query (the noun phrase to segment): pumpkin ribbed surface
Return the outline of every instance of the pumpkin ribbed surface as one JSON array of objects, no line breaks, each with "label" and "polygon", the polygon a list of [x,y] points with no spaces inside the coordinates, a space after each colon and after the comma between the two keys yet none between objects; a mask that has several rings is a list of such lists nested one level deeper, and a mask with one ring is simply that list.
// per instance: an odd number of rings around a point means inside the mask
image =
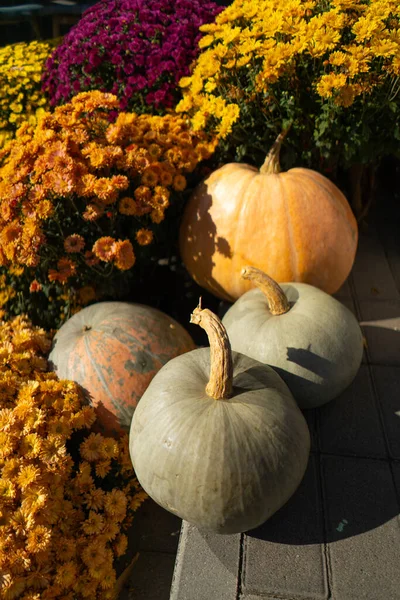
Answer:
[{"label": "pumpkin ribbed surface", "polygon": [[250,165],[230,163],[217,170],[196,189],[185,210],[180,233],[180,244],[181,254],[186,267],[196,282],[219,297],[231,301],[236,299],[252,287],[250,283],[241,279],[240,272],[244,266],[251,265],[267,273],[277,282],[294,281],[309,283],[328,293],[335,293],[345,281],[353,265],[358,239],[358,230],[355,218],[345,197],[335,185],[322,175],[309,169],[297,168],[278,173],[262,173]]},{"label": "pumpkin ribbed surface", "polygon": [[316,288],[303,283],[284,283],[281,287],[290,305],[288,312],[278,315],[271,314],[266,297],[259,289],[254,289],[241,296],[225,314],[223,320],[231,342],[232,348],[274,368],[289,387],[300,408],[305,409],[318,407],[334,399],[348,387],[358,372],[362,360],[363,346],[362,333],[357,320],[348,308],[335,299]]},{"label": "pumpkin ribbed surface", "polygon": [[142,486],[155,501],[171,512],[203,529],[225,534],[243,531],[256,527],[266,520],[287,501],[299,485],[307,465],[310,443],[308,427],[291,394],[281,378],[270,368],[239,353],[233,353],[233,394],[229,399],[217,400],[208,396],[205,391],[210,371],[210,352],[208,348],[202,348],[173,359],[159,371],[142,398],[133,417],[130,432],[130,454],[136,474]]},{"label": "pumpkin ribbed surface", "polygon": [[103,302],[88,307],[76,314],[64,324],[56,334],[49,359],[60,378],[76,381],[84,388],[91,403],[96,407],[99,422],[103,431],[115,436],[128,428],[136,405],[152,379],[162,366],[172,358],[195,348],[195,344],[183,327],[167,315],[156,309],[142,305],[119,302]]}]

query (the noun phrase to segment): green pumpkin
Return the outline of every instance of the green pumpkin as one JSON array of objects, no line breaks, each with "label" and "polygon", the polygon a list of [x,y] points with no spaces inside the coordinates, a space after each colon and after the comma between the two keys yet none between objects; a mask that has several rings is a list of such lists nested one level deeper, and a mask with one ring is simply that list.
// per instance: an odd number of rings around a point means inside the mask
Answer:
[{"label": "green pumpkin", "polygon": [[316,287],[302,283],[283,283],[279,285],[261,271],[252,267],[246,267],[241,274],[258,286],[241,296],[227,312],[223,318],[233,349],[271,366],[278,372],[287,384],[302,409],[320,406],[335,398],[347,388],[357,373],[361,363],[363,351],[363,337],[358,323],[351,311],[337,300]]},{"label": "green pumpkin", "polygon": [[197,307],[191,319],[207,330],[211,347],[194,350],[171,360],[159,371],[140,400],[132,419],[129,442],[131,459],[139,481],[150,497],[167,510],[202,529],[224,534],[238,533],[256,527],[265,521],[289,499],[299,485],[307,465],[310,445],[309,431],[305,420],[286,385],[273,369],[239,353],[232,353],[225,330],[218,318],[210,311]]}]

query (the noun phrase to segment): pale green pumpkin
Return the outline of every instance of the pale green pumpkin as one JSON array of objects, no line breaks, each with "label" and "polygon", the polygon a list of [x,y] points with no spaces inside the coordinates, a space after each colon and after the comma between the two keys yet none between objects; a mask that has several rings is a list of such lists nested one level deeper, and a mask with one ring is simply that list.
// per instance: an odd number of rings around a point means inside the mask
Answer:
[{"label": "pale green pumpkin", "polygon": [[286,385],[274,370],[242,354],[232,353],[225,330],[218,318],[209,311],[196,308],[191,319],[207,330],[211,347],[194,350],[171,360],[158,372],[142,397],[132,419],[129,442],[131,459],[139,481],[150,497],[167,510],[203,529],[226,534],[241,532],[257,527],[267,519],[287,501],[299,485],[307,465],[310,445],[309,431],[306,422]]},{"label": "pale green pumpkin", "polygon": [[334,298],[317,288],[303,283],[283,283],[279,285],[261,271],[253,267],[246,267],[241,274],[258,286],[241,296],[227,312],[223,318],[233,349],[271,366],[276,369],[287,384],[301,408],[310,408],[322,405],[333,399],[346,389],[354,378],[360,366],[363,350],[363,338],[358,322],[350,310]]}]

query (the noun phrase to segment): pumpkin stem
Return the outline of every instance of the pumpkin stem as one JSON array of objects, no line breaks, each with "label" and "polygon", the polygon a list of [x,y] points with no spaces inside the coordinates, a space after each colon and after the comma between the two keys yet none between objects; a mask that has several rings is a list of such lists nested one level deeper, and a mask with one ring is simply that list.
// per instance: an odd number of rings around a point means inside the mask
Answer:
[{"label": "pumpkin stem", "polygon": [[276,174],[281,171],[279,159],[280,152],[281,146],[283,142],[291,127],[291,123],[289,126],[280,133],[273,144],[263,164],[259,170],[263,174]]},{"label": "pumpkin stem", "polygon": [[210,362],[211,364],[209,381],[206,387],[206,392],[208,396],[216,400],[228,399],[232,394],[233,367],[231,346],[224,326],[218,317],[210,309],[201,309],[201,298],[198,307],[196,307],[191,315],[190,322],[198,325],[206,331],[210,345]]},{"label": "pumpkin stem", "polygon": [[284,292],[277,282],[276,282],[264,272],[257,268],[250,266],[245,266],[241,272],[241,277],[250,281],[260,289],[266,297],[269,308],[272,315],[280,315],[289,311],[290,305],[288,300]]}]

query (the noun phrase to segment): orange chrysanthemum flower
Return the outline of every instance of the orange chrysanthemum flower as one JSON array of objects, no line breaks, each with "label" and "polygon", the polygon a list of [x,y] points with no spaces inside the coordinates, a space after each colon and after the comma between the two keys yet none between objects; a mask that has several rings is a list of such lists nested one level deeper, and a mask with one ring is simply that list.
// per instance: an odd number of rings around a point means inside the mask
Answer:
[{"label": "orange chrysanthemum flower", "polygon": [[19,471],[22,464],[21,457],[12,457],[8,459],[3,463],[2,474],[2,478],[8,479],[12,479],[16,476]]},{"label": "orange chrysanthemum flower", "polygon": [[99,460],[102,456],[102,446],[104,439],[101,434],[91,433],[81,445],[80,448],[80,453],[83,459],[92,462]]},{"label": "orange chrysanthemum flower", "polygon": [[165,194],[155,193],[152,198],[151,203],[153,207],[157,210],[164,211],[169,205],[169,200],[167,196]]},{"label": "orange chrysanthemum flower", "polygon": [[26,547],[29,552],[36,553],[48,549],[51,543],[51,529],[48,527],[42,525],[38,525],[28,533],[27,538],[27,542]]},{"label": "orange chrysanthemum flower", "polygon": [[142,173],[141,180],[142,185],[150,187],[154,187],[158,184],[159,180],[159,175],[157,171],[151,166],[150,166]]},{"label": "orange chrysanthemum flower", "polygon": [[119,202],[118,209],[121,214],[128,215],[135,215],[136,213],[136,203],[132,198],[128,197],[123,197]]},{"label": "orange chrysanthemum flower", "polygon": [[91,485],[93,481],[93,480],[91,476],[91,465],[87,462],[84,462],[80,463],[78,474],[76,476],[76,481],[81,485]]},{"label": "orange chrysanthemum flower", "polygon": [[144,170],[149,167],[151,163],[150,162],[149,158],[143,153],[139,151],[135,157],[133,163],[134,167],[139,173],[143,173]]},{"label": "orange chrysanthemum flower", "polygon": [[103,506],[104,502],[104,496],[105,492],[99,488],[95,488],[90,490],[85,496],[85,500],[84,501],[88,508],[94,510],[101,510]]},{"label": "orange chrysanthemum flower", "polygon": [[158,209],[151,210],[150,217],[152,221],[152,222],[158,224],[162,222],[164,218],[164,213],[163,211]]},{"label": "orange chrysanthemum flower", "polygon": [[118,443],[112,438],[104,438],[102,447],[102,451],[103,457],[111,459],[116,458],[118,455],[119,451],[118,447]]},{"label": "orange chrysanthemum flower", "polygon": [[153,239],[154,235],[152,231],[146,228],[142,228],[136,232],[136,240],[138,244],[143,246],[148,245],[153,241]]},{"label": "orange chrysanthemum flower", "polygon": [[81,411],[80,412],[81,416],[82,414],[83,422],[82,427],[89,428],[93,425],[96,419],[96,415],[95,411],[92,407],[88,406],[83,406]]},{"label": "orange chrysanthemum flower", "polygon": [[142,185],[138,187],[137,187],[135,191],[134,192],[134,196],[136,200],[141,202],[144,203],[149,202],[152,196],[152,192],[149,187]]},{"label": "orange chrysanthemum flower", "polygon": [[106,550],[104,546],[97,541],[95,540],[85,547],[81,554],[83,562],[89,567],[99,565],[104,563],[106,559]]},{"label": "orange chrysanthemum flower", "polygon": [[55,581],[64,589],[72,587],[76,580],[77,572],[78,567],[76,563],[72,561],[68,561],[58,567],[56,572]]},{"label": "orange chrysanthemum flower", "polygon": [[113,546],[114,551],[117,557],[124,555],[127,549],[128,545],[128,539],[126,535],[122,534],[120,534],[114,543]]},{"label": "orange chrysanthemum flower", "polygon": [[64,239],[64,248],[67,253],[79,253],[84,248],[85,244],[85,240],[81,235],[77,234],[73,234]]},{"label": "orange chrysanthemum flower", "polygon": [[158,144],[152,143],[154,144],[150,144],[147,148],[147,150],[149,154],[152,159],[157,160],[160,156],[162,153],[162,149]]},{"label": "orange chrysanthemum flower", "polygon": [[[150,243],[151,234],[137,231],[146,230],[150,220],[158,225],[165,218],[171,192],[182,189],[185,175],[199,159],[200,152],[196,153],[196,146],[207,147],[208,136],[199,131],[194,133],[183,119],[172,114],[161,117],[157,116],[110,112],[112,103],[117,106],[116,97],[97,91],[77,95],[65,105],[43,115],[36,126],[22,125],[16,140],[1,152],[0,177],[0,269],[4,282],[0,310],[10,314],[17,309],[31,311],[50,327],[56,329],[69,315],[74,314],[90,301],[80,290],[92,286],[100,299],[107,290],[116,290],[130,275],[118,271],[129,271],[137,260],[148,261],[156,257],[156,244],[153,254],[139,249]],[[37,280],[26,282],[27,267],[34,268]],[[17,266],[25,267],[16,279],[10,269]],[[135,217],[136,227],[130,228],[127,217]],[[30,287],[31,294],[25,299],[25,290]],[[165,189],[165,194],[158,194],[158,187]]]},{"label": "orange chrysanthemum flower", "polygon": [[57,556],[63,561],[68,561],[75,557],[77,548],[76,540],[72,538],[67,538],[63,537],[55,542],[57,550]]},{"label": "orange chrysanthemum flower", "polygon": [[86,535],[91,535],[100,534],[103,529],[104,525],[104,519],[102,515],[95,511],[91,510],[88,517],[82,525],[82,529]]},{"label": "orange chrysanthemum flower", "polygon": [[[36,433],[32,433],[25,436],[21,441],[19,448],[21,455],[30,458],[37,457],[40,453],[42,446],[43,439]],[[25,403],[20,403],[20,405],[16,407],[15,412],[17,412],[20,408],[21,412],[21,417],[28,410],[30,405],[29,400]]]},{"label": "orange chrysanthemum flower", "polygon": [[27,487],[33,483],[37,481],[40,475],[40,469],[32,464],[27,464],[21,468],[19,473],[17,477],[17,482],[20,488],[23,490]]},{"label": "orange chrysanthemum flower", "polygon": [[127,507],[127,499],[125,494],[121,490],[117,489],[114,489],[110,492],[106,493],[104,502],[104,506],[105,510],[108,514],[113,516],[115,520],[121,520],[125,516]]},{"label": "orange chrysanthemum flower", "polygon": [[107,476],[111,469],[111,461],[109,460],[102,460],[98,462],[97,462],[95,466],[95,471],[97,476],[101,478],[103,478]]},{"label": "orange chrysanthemum flower", "polygon": [[51,434],[42,442],[42,446],[40,456],[42,460],[50,463],[56,461],[57,459],[66,455],[65,439],[64,439],[58,435]]},{"label": "orange chrysanthemum flower", "polygon": [[17,493],[16,487],[12,481],[1,477],[0,482],[0,499],[2,503],[6,504],[12,501],[15,497]]},{"label": "orange chrysanthemum flower", "polygon": [[104,571],[104,572],[101,579],[100,580],[100,587],[106,590],[110,589],[115,587],[116,581],[116,574],[115,570],[111,567]]},{"label": "orange chrysanthemum flower", "polygon": [[91,251],[86,251],[84,255],[84,258],[85,262],[89,267],[94,266],[98,264],[100,259]]},{"label": "orange chrysanthemum flower", "polygon": [[163,168],[160,173],[160,177],[159,177],[161,185],[164,186],[168,186],[172,184],[173,180],[173,175],[170,171],[165,168]]},{"label": "orange chrysanthemum flower", "polygon": [[123,270],[127,270],[133,267],[136,259],[131,242],[128,240],[120,240],[114,243],[113,249],[115,258],[114,261],[118,269]]},{"label": "orange chrysanthemum flower", "polygon": [[69,438],[71,434],[72,430],[70,422],[70,419],[64,416],[58,416],[55,418],[48,420],[48,429],[49,433],[55,436],[59,436],[65,439],[65,440]]},{"label": "orange chrysanthemum flower", "polygon": [[97,564],[99,565],[95,565],[89,566],[89,574],[92,581],[94,580],[98,583],[103,576],[104,570],[104,564]]},{"label": "orange chrysanthemum flower", "polygon": [[[0,393],[0,480],[0,564],[3,574],[0,584],[0,597],[35,600],[86,598],[88,592],[107,598],[114,589],[108,585],[115,581],[113,561],[116,554],[125,552],[124,538],[120,536],[113,547],[112,542],[118,537],[128,521],[126,517],[126,506],[131,503],[136,490],[135,485],[131,486],[132,470],[126,472],[123,456],[121,465],[119,455],[127,450],[128,444],[92,433],[81,443],[81,452],[85,460],[76,466],[64,443],[73,436],[75,430],[92,426],[95,416],[94,408],[84,404],[84,396],[74,382],[60,381],[55,374],[35,371],[36,352],[48,352],[50,339],[38,328],[33,332],[28,322],[22,316],[13,320],[14,329],[5,321],[0,329],[0,385],[9,380],[12,384],[12,395]],[[123,491],[117,488],[108,493],[94,482],[94,469],[90,461],[108,472],[114,468],[119,481],[122,476]],[[24,371],[12,371],[11,366],[23,364]],[[96,591],[104,577],[106,582],[100,591]],[[8,380],[2,375],[11,371],[12,379]],[[11,452],[10,456],[3,456],[8,446]],[[109,489],[110,481],[105,481],[105,489]]]},{"label": "orange chrysanthemum flower", "polygon": [[25,579],[20,577],[16,577],[9,573],[3,573],[2,576],[2,582],[0,590],[1,596],[5,600],[11,600],[19,598],[23,592],[26,586]]},{"label": "orange chrysanthemum flower", "polygon": [[98,204],[96,204],[92,203],[87,205],[86,209],[82,215],[83,219],[87,221],[92,222],[97,220],[102,216],[103,216],[105,209],[105,207]]},{"label": "orange chrysanthemum flower", "polygon": [[120,527],[118,523],[116,522],[111,521],[107,521],[107,522],[101,534],[103,539],[109,542],[115,539],[120,532]]},{"label": "orange chrysanthemum flower", "polygon": [[[43,199],[42,201],[36,203],[34,212],[39,219],[44,220],[48,219],[49,217],[53,215],[55,209],[53,204],[48,200],[47,199]],[[43,192],[44,194],[44,189]]]},{"label": "orange chrysanthemum flower", "polygon": [[115,239],[109,236],[105,236],[98,239],[94,244],[92,250],[95,255],[102,261],[106,262],[110,262],[115,256]]},{"label": "orange chrysanthemum flower", "polygon": [[186,187],[187,184],[186,179],[183,175],[176,175],[173,179],[173,188],[177,191],[183,191]]},{"label": "orange chrysanthemum flower", "polygon": [[49,281],[57,281],[61,283],[66,283],[71,276],[75,275],[76,271],[76,264],[71,260],[67,258],[60,258],[57,263],[57,270],[53,269],[49,269],[48,273],[48,277]]}]

